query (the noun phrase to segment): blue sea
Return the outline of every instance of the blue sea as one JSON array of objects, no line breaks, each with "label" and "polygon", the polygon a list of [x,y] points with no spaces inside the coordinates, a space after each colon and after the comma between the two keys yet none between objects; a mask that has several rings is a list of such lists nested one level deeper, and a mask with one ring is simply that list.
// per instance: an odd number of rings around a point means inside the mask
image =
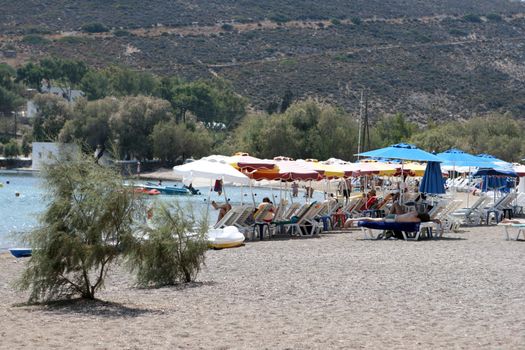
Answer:
[{"label": "blue sea", "polygon": [[[0,172],[0,181],[3,185],[0,189],[0,250],[21,245],[20,238],[22,233],[29,231],[37,225],[39,215],[43,213],[46,207],[46,192],[42,185],[42,179],[36,174],[19,174],[15,172]],[[208,201],[214,200],[219,203],[225,201],[225,196],[211,191],[209,187],[198,187],[202,194],[193,196],[172,196],[162,195],[147,197],[148,201],[158,201],[173,202],[178,201],[184,205],[191,205],[196,215],[204,215],[209,210],[208,216],[210,223],[215,223],[218,213],[208,206]],[[252,196],[249,187],[225,186],[226,196],[233,205],[244,203],[252,203]],[[274,203],[278,203],[281,194],[284,199],[287,194],[284,190],[280,192],[278,187],[273,189],[258,187],[254,187],[253,192],[256,205],[266,196],[274,199]],[[323,194],[319,192],[314,192],[314,200],[323,200]],[[163,185],[171,185],[182,186],[181,183],[163,181]],[[302,197],[298,201],[305,201]],[[15,196],[18,191],[19,197]]]}]

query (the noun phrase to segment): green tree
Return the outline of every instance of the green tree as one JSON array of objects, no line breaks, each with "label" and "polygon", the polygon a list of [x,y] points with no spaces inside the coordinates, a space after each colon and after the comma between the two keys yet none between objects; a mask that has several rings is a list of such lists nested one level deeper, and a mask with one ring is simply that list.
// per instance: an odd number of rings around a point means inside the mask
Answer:
[{"label": "green tree", "polygon": [[374,146],[379,147],[389,146],[390,145],[408,141],[410,137],[419,129],[415,123],[411,122],[401,113],[398,113],[392,116],[384,116],[371,128],[371,132]]},{"label": "green tree", "polygon": [[95,100],[104,98],[110,94],[110,87],[111,89],[109,78],[103,72],[97,71],[92,70],[85,74],[80,83],[81,90],[85,93],[88,100]]},{"label": "green tree", "polygon": [[152,155],[152,149],[149,137],[155,125],[162,121],[167,121],[172,118],[171,107],[168,101],[163,100],[151,97],[139,96],[135,97],[129,97],[122,100],[118,113],[113,114],[110,118],[109,124],[116,143],[119,148],[120,154],[125,155],[129,158],[135,157],[139,159],[150,158]]},{"label": "green tree", "polygon": [[81,100],[76,103],[72,119],[66,122],[59,135],[60,142],[76,142],[80,141],[80,143],[88,146],[93,151],[98,145],[105,145],[108,149],[112,143],[113,135],[109,123],[111,116],[117,114],[121,107],[121,103],[117,99],[111,98],[106,98],[101,100],[91,101]]},{"label": "green tree", "polygon": [[73,117],[73,112],[70,106],[63,98],[50,94],[43,94],[41,95],[36,95],[33,100],[37,111],[36,115],[33,121],[33,139],[38,142],[43,141],[54,141],[58,136],[65,123]]},{"label": "green tree", "polygon": [[210,154],[212,141],[209,131],[201,127],[191,127],[191,125],[181,123],[177,123],[173,120],[165,122],[161,122],[155,125],[150,137],[153,148],[153,156],[163,160],[171,161],[172,162],[179,158],[185,159],[190,157],[197,158]]},{"label": "green tree", "polygon": [[38,90],[41,93],[41,83],[47,74],[44,71],[40,66],[30,62],[25,65],[17,70],[17,81],[22,82],[28,86]]},{"label": "green tree", "polygon": [[17,142],[13,139],[11,139],[8,143],[4,145],[3,151],[4,157],[8,158],[12,158],[17,157],[20,153],[20,147]]},{"label": "green tree", "polygon": [[183,208],[177,204],[169,206],[161,203],[158,208],[153,211],[153,228],[147,228],[144,232],[144,238],[140,244],[136,245],[137,249],[133,253],[130,263],[131,267],[137,271],[138,284],[144,286],[152,285],[157,286],[173,285],[180,282],[190,282],[195,280],[205,260],[205,253],[209,247],[206,235],[208,224],[206,218],[197,220],[188,208]]},{"label": "green tree", "polygon": [[19,288],[30,291],[30,301],[48,300],[78,296],[94,300],[97,291],[103,286],[108,270],[118,257],[131,250],[135,241],[133,234],[138,217],[144,212],[139,198],[123,186],[123,180],[114,169],[102,167],[95,163],[92,158],[84,155],[80,155],[64,160],[59,160],[56,164],[46,167],[43,173],[44,181],[49,193],[49,203],[38,227],[26,237],[34,252],[18,284]]}]

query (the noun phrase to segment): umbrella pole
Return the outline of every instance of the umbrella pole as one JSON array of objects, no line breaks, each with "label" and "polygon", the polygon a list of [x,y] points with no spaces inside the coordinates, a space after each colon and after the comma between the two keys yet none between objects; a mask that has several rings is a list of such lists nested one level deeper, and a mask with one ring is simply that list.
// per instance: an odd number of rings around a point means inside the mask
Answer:
[{"label": "umbrella pole", "polygon": [[251,178],[249,182],[250,190],[253,204],[254,208],[256,206],[255,201],[253,190],[252,182]]},{"label": "umbrella pole", "polygon": [[402,159],[401,161],[401,178],[402,186],[400,186],[400,204],[403,205],[404,203],[404,194],[405,186],[404,169],[404,164]]},{"label": "umbrella pole", "polygon": [[469,181],[467,183],[467,190],[468,188],[467,195],[467,201],[466,206],[468,209],[469,205],[470,188],[471,178],[471,170],[469,165],[468,173],[468,177]]}]

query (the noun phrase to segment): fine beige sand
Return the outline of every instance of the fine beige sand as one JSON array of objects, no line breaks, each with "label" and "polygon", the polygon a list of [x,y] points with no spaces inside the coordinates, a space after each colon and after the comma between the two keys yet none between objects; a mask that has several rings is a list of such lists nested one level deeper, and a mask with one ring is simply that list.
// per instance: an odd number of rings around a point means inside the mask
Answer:
[{"label": "fine beige sand", "polygon": [[241,248],[207,252],[207,264],[196,283],[172,288],[140,289],[133,286],[133,278],[121,268],[114,269],[103,291],[97,296],[105,302],[79,302],[40,306],[23,306],[28,294],[13,291],[10,285],[20,275],[25,263],[6,254],[0,254],[0,349],[7,349],[270,349],[525,349],[525,241],[504,241],[502,227],[467,228],[461,233],[448,234],[443,240],[414,242],[396,241],[364,241],[360,232],[323,235],[319,238],[250,242]]}]

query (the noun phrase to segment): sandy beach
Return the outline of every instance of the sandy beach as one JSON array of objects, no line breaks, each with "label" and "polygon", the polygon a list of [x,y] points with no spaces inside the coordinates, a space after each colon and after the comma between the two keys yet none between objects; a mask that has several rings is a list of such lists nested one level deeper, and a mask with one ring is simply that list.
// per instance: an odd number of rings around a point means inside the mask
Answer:
[{"label": "sandy beach", "polygon": [[86,349],[336,349],[525,349],[525,241],[504,241],[502,227],[466,228],[441,240],[413,242],[397,241],[364,241],[360,232],[323,235],[319,238],[250,242],[240,248],[208,252],[206,266],[195,284],[171,288],[141,289],[134,287],[133,278],[120,267],[114,269],[98,297],[105,302],[80,302],[40,306],[22,306],[28,295],[12,290],[11,283],[20,275],[25,263],[6,254],[0,254],[0,348],[49,349],[67,348]]}]

